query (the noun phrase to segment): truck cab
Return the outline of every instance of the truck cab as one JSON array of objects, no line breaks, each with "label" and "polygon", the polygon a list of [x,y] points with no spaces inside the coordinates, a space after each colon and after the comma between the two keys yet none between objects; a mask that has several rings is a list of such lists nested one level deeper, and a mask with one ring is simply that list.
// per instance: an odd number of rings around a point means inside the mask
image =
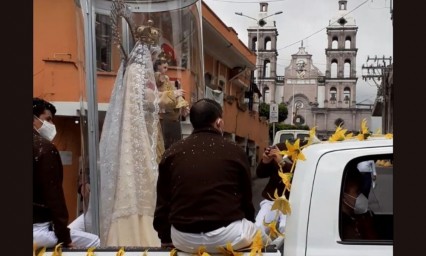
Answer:
[{"label": "truck cab", "polygon": [[328,256],[338,255],[389,256],[393,254],[393,168],[390,163],[386,167],[376,165],[377,177],[375,186],[371,188],[368,198],[368,213],[371,217],[371,228],[375,233],[374,238],[360,238],[346,237],[343,212],[346,177],[350,171],[357,167],[357,163],[368,160],[373,160],[375,164],[381,161],[392,162],[393,156],[393,139],[377,138],[370,138],[364,141],[352,140],[337,142],[323,142],[309,146],[302,151],[306,159],[305,161],[298,161],[295,168],[291,192],[289,199],[292,209],[291,214],[287,217],[283,255],[301,256],[330,255]]},{"label": "truck cab", "polygon": [[295,141],[295,140],[299,139],[302,141],[306,138],[310,137],[309,136],[309,131],[307,130],[280,130],[275,133],[273,141],[273,145],[277,144],[278,143],[285,143],[286,140],[291,141]]}]

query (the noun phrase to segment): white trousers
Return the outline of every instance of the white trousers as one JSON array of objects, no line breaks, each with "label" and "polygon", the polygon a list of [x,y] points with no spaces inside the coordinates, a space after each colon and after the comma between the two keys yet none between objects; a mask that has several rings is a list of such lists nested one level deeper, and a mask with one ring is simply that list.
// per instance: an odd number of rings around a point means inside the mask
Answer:
[{"label": "white trousers", "polygon": [[[57,245],[58,240],[53,230],[49,230],[50,222],[46,222],[44,223],[33,223],[33,242],[36,244],[37,248],[44,247],[49,248],[53,247]],[[100,245],[100,241],[98,236],[94,234],[74,229],[70,229],[71,240],[75,247],[80,248],[98,247]]]},{"label": "white trousers", "polygon": [[[266,234],[269,234],[269,228],[263,225],[263,221],[267,222],[265,223],[269,223],[274,220],[277,213],[277,210],[271,210],[272,206],[274,202],[266,199],[265,199],[260,202],[260,209],[256,217],[256,222],[255,222],[257,226],[263,229]],[[285,215],[280,212],[278,214],[278,230],[282,233],[284,233],[286,221],[286,215]]]},{"label": "white trousers", "polygon": [[[216,247],[226,247],[226,243],[231,243],[234,250],[244,249],[250,246],[255,235],[259,229],[254,223],[243,218],[242,220],[234,221],[226,227],[222,227],[212,231],[204,233],[187,233],[179,231],[172,226],[171,229],[171,238],[174,246],[179,250],[190,253],[197,253],[200,246],[205,246],[208,253],[216,253],[220,252]],[[263,241],[265,242],[266,236],[262,234]]]}]

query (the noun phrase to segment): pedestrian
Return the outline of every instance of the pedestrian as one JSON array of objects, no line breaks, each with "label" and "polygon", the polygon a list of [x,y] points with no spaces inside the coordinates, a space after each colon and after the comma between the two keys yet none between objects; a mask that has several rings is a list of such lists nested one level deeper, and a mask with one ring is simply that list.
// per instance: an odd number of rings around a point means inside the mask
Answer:
[{"label": "pedestrian", "polygon": [[[273,197],[276,190],[279,196],[285,191],[286,198],[289,198],[289,190],[285,190],[286,186],[282,181],[282,179],[279,175],[280,165],[283,173],[289,173],[292,166],[292,161],[280,154],[280,151],[286,150],[286,146],[285,143],[277,143],[276,145],[270,146],[265,149],[261,160],[256,169],[256,174],[258,178],[269,178],[268,182],[262,192],[263,199],[260,203],[260,209],[256,216],[256,226],[263,228],[265,233],[269,235],[269,228],[263,224],[266,223],[270,223],[275,220],[278,213],[277,223],[279,232],[284,233],[286,221],[286,215],[277,210],[271,210],[273,203]],[[272,243],[279,247],[283,244],[283,238],[277,237]]]},{"label": "pedestrian", "polygon": [[224,123],[222,117],[222,107],[216,102],[209,99],[202,99],[193,104],[190,110],[190,121],[194,129],[190,136],[173,144],[164,154],[159,165],[159,177],[157,185],[157,200],[153,226],[157,231],[163,247],[175,247],[183,252],[196,253],[200,246],[204,246],[207,252],[212,253],[219,252],[217,247],[225,247],[229,242],[235,250],[249,247],[259,228],[254,223],[255,212],[252,200],[251,174],[248,159],[241,147],[223,137]]},{"label": "pedestrian", "polygon": [[86,248],[99,246],[99,238],[97,235],[72,229],[67,228],[69,218],[62,185],[63,179],[63,167],[59,153],[56,147],[52,142],[56,134],[56,128],[53,122],[56,109],[52,104],[42,99],[34,98],[33,101],[33,239],[37,247],[53,247],[61,242],[64,247],[69,247]]},{"label": "pedestrian", "polygon": [[362,188],[361,186],[361,191],[368,199],[371,189],[375,187],[375,183],[377,175],[376,168],[374,160],[368,160],[366,161],[362,161],[357,164],[357,168],[362,175],[363,179]]}]

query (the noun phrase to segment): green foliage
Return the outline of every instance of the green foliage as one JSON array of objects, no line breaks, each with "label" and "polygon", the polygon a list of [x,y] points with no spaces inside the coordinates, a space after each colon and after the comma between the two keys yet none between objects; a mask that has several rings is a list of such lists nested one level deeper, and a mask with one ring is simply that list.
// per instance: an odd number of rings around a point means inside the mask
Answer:
[{"label": "green foliage", "polygon": [[[285,104],[284,103],[280,103],[279,105],[278,103],[278,122],[282,122],[287,119],[288,115],[288,110]],[[259,106],[259,116],[264,116],[268,119],[269,119],[270,105],[266,103],[260,103]]]}]

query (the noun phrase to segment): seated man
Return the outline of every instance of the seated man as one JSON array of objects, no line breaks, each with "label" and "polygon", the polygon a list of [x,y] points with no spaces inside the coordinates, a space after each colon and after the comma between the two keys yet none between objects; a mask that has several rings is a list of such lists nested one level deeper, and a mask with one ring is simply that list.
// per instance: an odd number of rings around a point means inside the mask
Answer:
[{"label": "seated man", "polygon": [[250,246],[258,228],[255,224],[255,211],[252,201],[251,175],[248,159],[244,151],[236,144],[222,137],[224,125],[221,106],[215,101],[208,99],[203,99],[196,102],[190,110],[190,121],[194,129],[190,136],[173,144],[164,154],[159,165],[159,174],[157,186],[157,200],[154,218],[154,227],[157,232],[163,247],[173,246],[182,251],[196,253],[200,246],[204,246],[209,253],[219,252],[217,247],[225,247],[230,242],[234,250],[246,248]]},{"label": "seated man", "polygon": [[350,168],[346,174],[342,199],[341,210],[341,232],[342,240],[354,239],[359,240],[372,240],[377,239],[377,235],[374,226],[372,214],[368,209],[368,199],[362,192],[362,188],[363,178],[361,173],[355,168]]},{"label": "seated man", "polygon": [[61,242],[64,247],[69,247],[86,248],[99,246],[100,241],[97,235],[77,230],[71,229],[67,227],[69,219],[64,193],[62,185],[63,181],[63,167],[59,153],[55,145],[51,142],[56,134],[56,130],[53,119],[57,109],[50,103],[38,98],[34,98],[33,101],[33,241],[37,247],[53,247]]}]

